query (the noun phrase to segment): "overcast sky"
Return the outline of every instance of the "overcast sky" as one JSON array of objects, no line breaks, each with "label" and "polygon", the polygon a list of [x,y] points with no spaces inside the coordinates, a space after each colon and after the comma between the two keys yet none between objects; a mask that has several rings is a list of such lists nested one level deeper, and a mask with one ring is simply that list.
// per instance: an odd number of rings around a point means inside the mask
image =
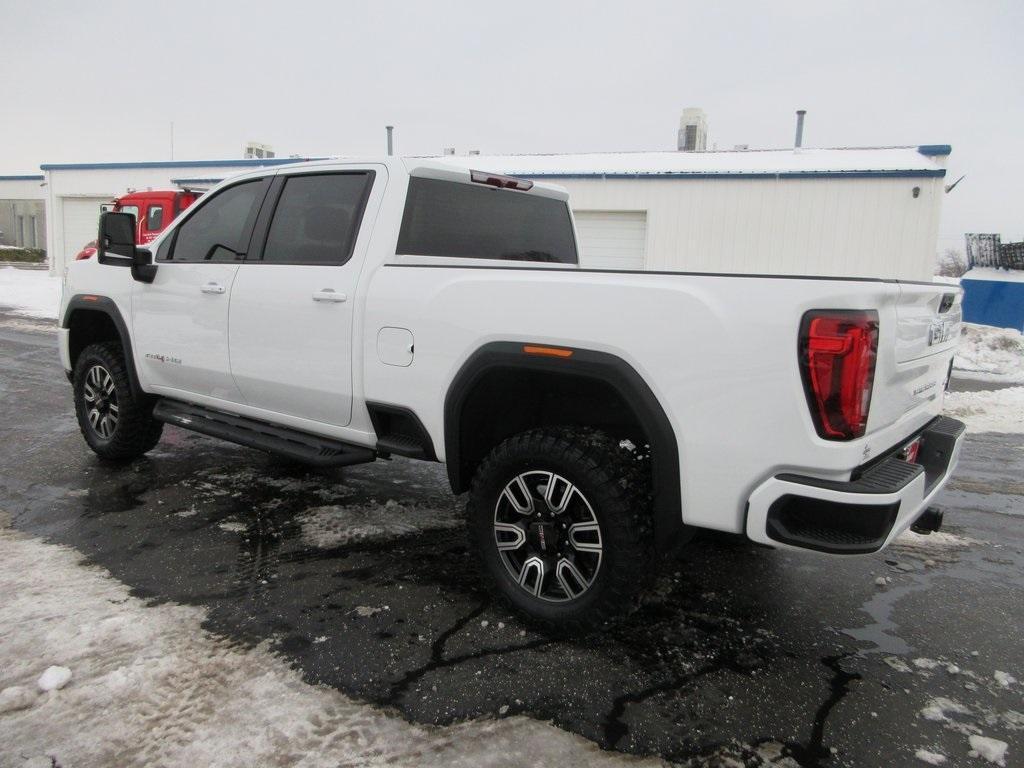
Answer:
[{"label": "overcast sky", "polygon": [[385,124],[394,124],[400,154],[434,154],[446,147],[495,153],[674,149],[680,110],[687,106],[702,106],[710,120],[709,145],[791,146],[796,108],[808,109],[805,145],[826,147],[952,143],[949,178],[968,177],[945,201],[940,246],[962,246],[963,231],[993,231],[1017,239],[1024,233],[1024,45],[1024,1],[882,2],[577,2],[255,2],[54,2],[0,0],[0,67],[4,107],[0,130],[0,174],[35,170],[40,163],[168,159],[173,120],[175,159],[240,158],[247,139],[270,143],[279,155],[383,154]]}]

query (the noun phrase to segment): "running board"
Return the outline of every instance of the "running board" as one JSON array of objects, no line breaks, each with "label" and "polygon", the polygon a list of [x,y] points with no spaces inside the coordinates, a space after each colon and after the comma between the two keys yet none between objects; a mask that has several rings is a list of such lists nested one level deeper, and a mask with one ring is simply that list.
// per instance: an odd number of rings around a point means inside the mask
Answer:
[{"label": "running board", "polygon": [[166,423],[245,446],[280,455],[317,467],[335,467],[372,462],[376,459],[376,452],[370,448],[358,446],[280,426],[183,402],[161,398],[153,409],[153,418]]}]

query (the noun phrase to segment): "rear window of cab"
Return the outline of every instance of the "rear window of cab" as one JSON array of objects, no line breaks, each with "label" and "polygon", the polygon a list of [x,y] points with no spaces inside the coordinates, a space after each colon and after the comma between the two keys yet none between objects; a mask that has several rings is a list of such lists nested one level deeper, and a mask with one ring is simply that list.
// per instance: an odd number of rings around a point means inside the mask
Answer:
[{"label": "rear window of cab", "polygon": [[411,177],[397,249],[397,254],[429,256],[577,264],[578,258],[569,209],[565,201],[517,191],[476,184],[417,177]]}]

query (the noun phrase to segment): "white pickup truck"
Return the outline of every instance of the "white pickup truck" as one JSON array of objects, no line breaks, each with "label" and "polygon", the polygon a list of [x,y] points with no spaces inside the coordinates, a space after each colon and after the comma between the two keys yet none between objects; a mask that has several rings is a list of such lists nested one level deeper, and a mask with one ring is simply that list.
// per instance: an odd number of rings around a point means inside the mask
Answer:
[{"label": "white pickup truck", "polygon": [[146,249],[135,246],[131,214],[108,213],[100,220],[99,259],[74,262],[65,275],[59,353],[73,386],[77,417],[87,444],[104,460],[130,460],[154,448],[165,422],[327,468],[397,455],[445,463],[454,493],[468,492],[469,535],[497,592],[532,619],[560,629],[590,629],[629,609],[658,562],[702,528],[739,533],[760,544],[843,555],[878,551],[908,527],[936,530],[942,515],[928,506],[956,464],[964,425],[940,414],[961,321],[959,289],[945,285],[866,279],[613,271],[581,268],[567,194],[558,187],[426,161],[390,158],[368,162],[324,161],[256,171],[225,181],[191,208]]}]

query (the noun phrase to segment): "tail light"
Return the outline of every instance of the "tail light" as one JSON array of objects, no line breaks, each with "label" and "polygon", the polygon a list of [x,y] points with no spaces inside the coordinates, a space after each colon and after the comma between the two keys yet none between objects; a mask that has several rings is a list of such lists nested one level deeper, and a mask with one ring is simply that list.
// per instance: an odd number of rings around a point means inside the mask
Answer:
[{"label": "tail light", "polygon": [[866,426],[872,390],[878,341],[878,312],[867,310],[811,310],[804,315],[800,328],[799,351],[803,385],[819,437],[831,440],[850,440],[863,436]]}]

